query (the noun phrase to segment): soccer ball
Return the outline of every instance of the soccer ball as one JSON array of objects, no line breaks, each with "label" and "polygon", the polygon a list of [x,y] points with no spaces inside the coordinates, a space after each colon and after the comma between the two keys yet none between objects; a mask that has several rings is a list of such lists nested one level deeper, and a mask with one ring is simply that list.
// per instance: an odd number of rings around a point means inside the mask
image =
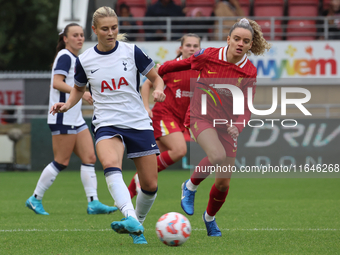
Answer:
[{"label": "soccer ball", "polygon": [[186,217],[179,213],[175,212],[170,212],[161,216],[156,224],[156,233],[161,242],[169,246],[177,246],[181,245],[187,241],[190,236],[191,232],[191,225],[189,221]]}]

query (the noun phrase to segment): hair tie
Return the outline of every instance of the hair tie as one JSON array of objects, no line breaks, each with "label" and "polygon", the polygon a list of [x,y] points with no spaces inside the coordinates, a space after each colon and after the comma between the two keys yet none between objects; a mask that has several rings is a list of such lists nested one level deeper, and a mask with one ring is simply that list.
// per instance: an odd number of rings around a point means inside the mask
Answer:
[{"label": "hair tie", "polygon": [[248,20],[246,18],[242,18],[239,22],[239,23],[243,23],[250,24]]},{"label": "hair tie", "polygon": [[64,33],[64,29],[62,29],[62,31],[58,34],[61,35]]}]

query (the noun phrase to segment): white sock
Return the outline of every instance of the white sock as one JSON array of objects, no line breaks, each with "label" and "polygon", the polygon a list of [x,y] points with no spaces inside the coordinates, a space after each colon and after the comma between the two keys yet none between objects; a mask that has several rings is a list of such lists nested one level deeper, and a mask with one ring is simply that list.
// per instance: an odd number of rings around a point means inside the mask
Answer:
[{"label": "white sock", "polygon": [[131,216],[136,219],[138,219],[137,218],[131,199],[129,191],[123,179],[122,174],[123,173],[116,171],[118,172],[111,173],[110,175],[106,176],[106,180],[110,194],[115,201],[115,204],[119,209],[125,217]]},{"label": "white sock", "polygon": [[194,185],[191,181],[191,180],[190,178],[186,184],[187,189],[191,191],[196,191],[198,187],[198,185]]},{"label": "white sock", "polygon": [[86,195],[88,202],[92,202],[91,198],[92,196],[93,200],[98,200],[97,189],[97,180],[94,165],[86,165],[82,164],[80,170],[81,179],[83,184]]},{"label": "white sock", "polygon": [[208,212],[205,212],[204,216],[206,221],[209,222],[213,221],[215,218],[215,216],[211,216],[206,213]]},{"label": "white sock", "polygon": [[39,201],[40,200],[43,198],[44,194],[49,188],[53,183],[59,173],[60,172],[56,169],[55,168],[52,162],[46,166],[42,172],[35,189],[33,195],[36,195],[36,197]]},{"label": "white sock", "polygon": [[138,221],[142,224],[143,224],[147,214],[151,208],[156,198],[157,194],[157,193],[151,195],[147,194],[146,194],[142,191],[137,194],[136,203],[136,213]]}]

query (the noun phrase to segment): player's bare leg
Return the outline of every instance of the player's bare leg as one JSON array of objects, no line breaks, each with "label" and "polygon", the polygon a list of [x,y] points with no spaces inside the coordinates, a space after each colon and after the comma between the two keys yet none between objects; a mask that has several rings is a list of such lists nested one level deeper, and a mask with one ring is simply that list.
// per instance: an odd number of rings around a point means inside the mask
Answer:
[{"label": "player's bare leg", "polygon": [[60,135],[53,135],[52,138],[52,144],[53,148],[54,160],[60,164],[67,166],[69,163],[70,158],[76,143],[77,135],[75,134],[62,134]]},{"label": "player's bare leg", "polygon": [[162,151],[160,155],[157,156],[157,158],[158,172],[159,172],[165,169],[179,160],[186,155],[187,151],[187,147],[186,142],[184,136],[182,132],[175,132],[169,134],[165,136],[159,137],[159,141],[169,150],[165,151]]},{"label": "player's bare leg", "polygon": [[93,146],[88,146],[93,144],[92,138],[90,133],[88,129],[85,129],[77,134],[77,137],[74,149],[74,153],[81,159],[82,165],[81,163],[80,174],[81,178],[84,188],[88,202],[87,211],[88,214],[108,214],[116,211],[119,208],[112,206],[108,206],[100,202],[98,198],[97,189],[97,179],[95,171],[95,166],[96,158]]},{"label": "player's bare leg", "polygon": [[[216,130],[211,128],[207,128],[198,135],[197,141],[202,148],[206,153],[207,157],[203,158],[199,165],[200,169],[205,166],[214,165],[218,164],[221,165],[226,157],[224,148],[218,137]],[[211,173],[207,172],[194,172],[189,180],[188,180],[182,184],[182,190],[181,205],[183,210],[189,215],[194,215],[194,200],[196,191],[200,182],[204,180]]]}]

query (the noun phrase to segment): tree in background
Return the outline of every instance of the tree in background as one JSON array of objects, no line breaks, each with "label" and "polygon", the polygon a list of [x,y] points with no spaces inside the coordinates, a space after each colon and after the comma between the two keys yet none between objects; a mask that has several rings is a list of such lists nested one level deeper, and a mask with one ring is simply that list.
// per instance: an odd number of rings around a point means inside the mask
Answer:
[{"label": "tree in background", "polygon": [[0,70],[4,71],[45,70],[50,70],[55,53],[55,46],[58,39],[57,23],[60,0],[0,0]]}]

